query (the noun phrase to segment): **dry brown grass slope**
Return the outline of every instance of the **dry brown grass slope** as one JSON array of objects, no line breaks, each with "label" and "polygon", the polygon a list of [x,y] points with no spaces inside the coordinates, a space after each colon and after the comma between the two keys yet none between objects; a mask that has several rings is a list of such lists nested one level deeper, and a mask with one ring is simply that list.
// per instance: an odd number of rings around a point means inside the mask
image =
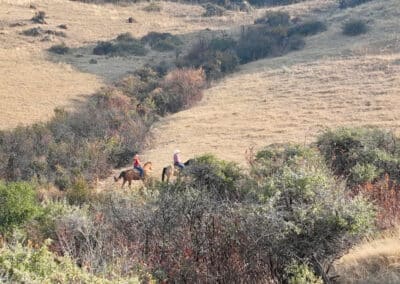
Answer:
[{"label": "dry brown grass slope", "polygon": [[[282,142],[309,143],[313,141],[320,131],[328,127],[375,125],[400,131],[400,62],[398,24],[399,7],[397,0],[374,1],[353,9],[339,10],[334,0],[298,4],[284,7],[294,13],[309,13],[314,17],[324,17],[328,23],[328,31],[306,39],[306,49],[277,58],[261,60],[242,66],[240,71],[215,84],[206,91],[205,98],[199,105],[189,110],[172,115],[158,124],[154,129],[154,143],[145,154],[147,159],[157,161],[158,169],[171,161],[172,153],[175,148],[180,148],[184,157],[188,158],[205,153],[212,153],[221,158],[245,164],[244,153],[246,149],[253,146],[258,148],[268,144]],[[354,15],[369,20],[371,29],[367,34],[356,37],[347,37],[341,34],[341,24]]]},{"label": "dry brown grass slope", "polygon": [[[110,81],[149,62],[158,60],[161,55],[153,52],[143,58],[136,57],[126,58],[98,58],[98,64],[89,64],[88,50],[99,40],[109,40],[122,33],[129,32],[138,37],[142,36],[150,31],[169,32],[176,34],[193,34],[207,28],[216,30],[251,22],[256,15],[240,13],[231,13],[227,16],[216,18],[208,18],[200,17],[203,11],[201,7],[174,3],[159,3],[162,7],[161,12],[146,12],[142,10],[148,3],[134,4],[125,6],[88,4],[66,0],[0,0],[0,129],[8,129],[20,124],[27,124],[48,119],[52,116],[54,108],[62,106],[73,107],[76,100],[80,100],[105,84],[103,80]],[[47,25],[42,25],[44,29],[60,30],[56,27],[61,24],[67,25],[66,38],[54,38],[50,41],[41,41],[41,38],[27,37],[20,34],[21,31],[38,26],[30,21],[36,11],[45,11],[47,16]],[[46,49],[63,41],[70,47],[80,49],[86,56],[67,55],[59,57],[49,56]],[[133,17],[138,23],[127,24],[128,17]],[[28,8],[33,3],[37,8],[36,10]],[[18,23],[25,25],[11,27]]]},{"label": "dry brown grass slope", "polygon": [[400,283],[400,229],[398,228],[392,232],[386,233],[381,237],[367,241],[351,250],[350,253],[342,257],[335,265],[336,273],[343,276],[338,279],[339,283],[353,284],[360,283],[377,283],[393,284]]}]

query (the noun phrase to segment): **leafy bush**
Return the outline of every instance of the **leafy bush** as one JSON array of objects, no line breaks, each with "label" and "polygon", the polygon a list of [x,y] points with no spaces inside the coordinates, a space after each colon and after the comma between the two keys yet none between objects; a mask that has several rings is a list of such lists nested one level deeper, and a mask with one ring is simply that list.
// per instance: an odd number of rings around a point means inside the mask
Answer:
[{"label": "leafy bush", "polygon": [[142,56],[146,55],[147,51],[141,42],[133,37],[130,33],[126,33],[124,34],[120,34],[115,40],[106,42],[105,41],[101,41],[97,43],[93,50],[93,54],[98,55],[124,56],[134,55],[138,56]]},{"label": "leafy bush", "polygon": [[267,25],[270,27],[276,27],[281,26],[286,27],[290,25],[290,17],[289,13],[280,11],[268,11],[262,18],[256,19],[254,23],[257,24],[262,24]]},{"label": "leafy bush", "polygon": [[31,20],[35,23],[44,24],[46,24],[45,17],[46,19],[46,13],[43,11],[38,11],[35,15]]},{"label": "leafy bush", "polygon": [[243,31],[240,38],[238,42],[236,51],[238,56],[243,63],[249,62],[255,60],[269,56],[274,56],[282,54],[286,52],[287,34],[288,29],[285,27],[280,27],[272,29],[266,29],[262,26],[263,27],[251,27]]},{"label": "leafy bush", "polygon": [[336,130],[330,130],[319,137],[317,144],[326,161],[331,167],[336,174],[346,177],[351,185],[373,180],[378,177],[382,177],[386,172],[394,180],[400,181],[400,154],[399,139],[393,133],[382,130],[370,128],[343,128]]},{"label": "leafy bush", "polygon": [[324,22],[315,20],[317,21],[309,21],[302,23],[299,24],[289,29],[289,35],[296,34],[302,35],[305,36],[315,35],[316,34],[327,30],[326,24]]},{"label": "leafy bush", "polygon": [[74,183],[71,188],[68,189],[67,192],[66,196],[68,201],[71,205],[82,205],[89,202],[91,198],[92,194],[89,187],[84,179],[82,177],[77,179]]},{"label": "leafy bush", "polygon": [[197,102],[201,100],[203,94],[202,89],[205,85],[205,76],[203,70],[199,69],[177,69],[170,72],[164,79],[162,83],[160,92],[154,94],[154,100],[158,113],[162,114],[169,113],[173,113],[193,105]]},{"label": "leafy bush", "polygon": [[349,36],[355,36],[366,33],[368,30],[368,25],[364,22],[366,21],[353,19],[349,21],[343,25],[342,30],[343,34]]},{"label": "leafy bush", "polygon": [[189,166],[185,171],[184,175],[189,178],[188,183],[192,186],[199,186],[209,191],[213,194],[215,199],[220,199],[224,200],[228,199],[233,200],[243,200],[247,192],[245,188],[240,188],[241,182],[240,182],[244,177],[239,166],[231,162],[220,161],[211,155],[204,155],[196,158],[194,164]]},{"label": "leafy bush", "polygon": [[147,6],[142,9],[147,12],[160,12],[162,9],[162,7],[158,4],[156,2],[152,2]]},{"label": "leafy bush", "polygon": [[192,47],[189,51],[182,59],[178,60],[177,65],[181,66],[198,68],[202,68],[205,72],[208,79],[216,79],[222,77],[223,74],[231,72],[236,69],[237,65],[239,64],[239,60],[233,48],[236,46],[236,42],[230,37],[214,38],[210,41],[206,40],[201,40],[194,45]]},{"label": "leafy bush", "polygon": [[58,257],[51,253],[47,246],[49,242],[38,249],[30,247],[25,247],[18,243],[16,245],[0,249],[0,271],[1,279],[9,283],[89,283],[110,283],[110,281],[96,277],[75,265],[71,259],[67,257]]},{"label": "leafy bush", "polygon": [[249,3],[256,6],[272,6],[287,5],[302,2],[307,0],[249,0]]},{"label": "leafy bush", "polygon": [[64,44],[66,43],[61,43],[63,44],[54,45],[48,49],[48,51],[54,53],[62,55],[65,54],[69,53],[70,49],[69,47]]},{"label": "leafy bush", "polygon": [[287,270],[289,281],[288,283],[293,284],[307,284],[305,283],[314,284],[322,284],[323,282],[321,278],[322,277],[317,277],[311,269],[307,265],[303,264],[292,264]]},{"label": "leafy bush", "polygon": [[373,0],[339,0],[339,6],[342,10],[343,9],[351,7],[354,7],[368,2]]},{"label": "leafy bush", "polygon": [[0,182],[0,232],[4,233],[11,229],[20,225],[24,223],[34,217],[39,211],[39,207],[36,200],[35,192],[31,184],[21,182],[7,183]]},{"label": "leafy bush", "polygon": [[212,3],[207,3],[203,5],[205,11],[203,14],[204,17],[221,16],[224,14],[225,10],[224,8]]},{"label": "leafy bush", "polygon": [[159,51],[170,51],[175,49],[180,46],[183,42],[179,39],[180,38],[169,33],[168,33],[149,32],[147,35],[142,37],[141,42],[145,44],[149,44],[150,45],[152,49]]}]

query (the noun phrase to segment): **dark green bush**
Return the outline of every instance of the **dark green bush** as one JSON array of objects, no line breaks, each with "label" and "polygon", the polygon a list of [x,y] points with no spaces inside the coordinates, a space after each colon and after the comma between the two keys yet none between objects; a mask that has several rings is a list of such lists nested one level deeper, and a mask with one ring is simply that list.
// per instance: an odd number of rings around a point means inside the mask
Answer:
[{"label": "dark green bush", "polygon": [[159,12],[163,9],[162,8],[159,4],[155,2],[152,2],[147,6],[142,9],[147,12]]},{"label": "dark green bush", "polygon": [[92,196],[92,193],[89,187],[84,178],[80,177],[82,178],[77,178],[71,187],[67,190],[66,195],[69,204],[74,205],[82,205],[89,202]]},{"label": "dark green bush", "polygon": [[226,73],[234,71],[239,63],[239,60],[236,53],[233,49],[236,44],[232,38],[228,37],[224,37],[222,38],[215,38],[210,41],[206,40],[201,40],[194,45],[184,57],[178,60],[177,65],[181,66],[198,68],[202,68],[205,72],[208,79],[217,79],[221,77]]},{"label": "dark green bush", "polygon": [[207,3],[203,5],[205,11],[203,14],[204,17],[221,16],[225,13],[225,9],[222,7],[218,5],[211,3]]},{"label": "dark green bush", "polygon": [[169,51],[174,50],[184,43],[179,39],[180,38],[169,33],[150,32],[145,36],[142,37],[141,42],[145,44],[149,44],[150,45],[152,49],[159,51]]},{"label": "dark green bush", "polygon": [[35,15],[31,20],[35,23],[44,24],[46,24],[45,17],[46,19],[46,13],[43,11],[38,11]]},{"label": "dark green bush", "polygon": [[305,36],[315,35],[316,34],[327,30],[326,24],[324,22],[320,21],[306,21],[308,22],[301,23],[289,29],[289,35],[296,34],[302,35]]},{"label": "dark green bush", "polygon": [[249,0],[249,2],[251,5],[258,6],[272,6],[287,5],[302,2],[307,0]]},{"label": "dark green bush", "polygon": [[134,55],[138,56],[142,56],[146,55],[147,51],[143,44],[142,44],[140,40],[135,39],[130,33],[119,34],[115,40],[111,41],[101,41],[97,43],[93,50],[93,54],[98,55],[124,56]]},{"label": "dark green bush", "polygon": [[339,0],[339,6],[342,10],[343,9],[351,7],[354,7],[371,1],[373,0]]},{"label": "dark green bush", "polygon": [[343,25],[342,30],[343,34],[349,36],[355,36],[366,33],[368,31],[368,27],[365,21],[361,20],[354,19],[349,21]]},{"label": "dark green bush", "polygon": [[267,25],[271,27],[276,27],[281,26],[286,27],[290,25],[290,17],[289,13],[280,11],[268,11],[262,18],[256,19],[254,23],[257,24],[262,24]]},{"label": "dark green bush", "polygon": [[65,54],[69,53],[70,49],[69,47],[64,44],[66,43],[61,43],[63,44],[54,45],[48,49],[48,51],[54,53],[62,55]]},{"label": "dark green bush", "polygon": [[214,38],[209,42],[209,46],[208,47],[212,50],[219,51],[223,52],[229,50],[234,50],[236,46],[237,42],[231,37],[227,36],[226,37]]},{"label": "dark green bush", "polygon": [[287,28],[281,27],[272,30],[266,29],[263,27],[253,27],[243,31],[237,45],[236,51],[239,58],[240,58],[241,62],[245,63],[262,58],[270,56],[275,56],[283,53],[287,50],[285,44],[287,40]]},{"label": "dark green bush", "polygon": [[22,182],[5,183],[0,181],[0,232],[5,233],[13,228],[18,226],[35,217],[35,214],[39,213],[39,206],[37,202],[35,192],[33,186],[30,184]]},{"label": "dark green bush", "polygon": [[400,181],[400,148],[399,144],[400,140],[392,133],[387,131],[370,128],[356,128],[352,129],[346,128],[328,131],[319,137],[317,144],[326,161],[337,175],[343,176],[347,178],[349,183],[353,185],[374,180],[378,177],[382,177],[385,173],[389,174],[390,178]]}]

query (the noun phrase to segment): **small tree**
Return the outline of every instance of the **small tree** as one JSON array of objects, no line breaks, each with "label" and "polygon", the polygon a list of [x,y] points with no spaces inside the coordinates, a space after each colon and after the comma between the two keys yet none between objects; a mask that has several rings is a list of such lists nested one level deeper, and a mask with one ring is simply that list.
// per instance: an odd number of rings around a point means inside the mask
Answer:
[{"label": "small tree", "polygon": [[35,196],[35,192],[33,188],[30,184],[23,182],[6,183],[0,182],[0,232],[4,232],[20,225],[32,218],[39,212],[39,207],[36,200]]}]

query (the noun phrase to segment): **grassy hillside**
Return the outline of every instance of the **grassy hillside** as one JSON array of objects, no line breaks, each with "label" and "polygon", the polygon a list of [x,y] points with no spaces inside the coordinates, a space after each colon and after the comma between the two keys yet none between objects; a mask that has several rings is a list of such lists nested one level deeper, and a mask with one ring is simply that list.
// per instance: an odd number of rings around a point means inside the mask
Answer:
[{"label": "grassy hillside", "polygon": [[[198,32],[208,28],[212,30],[226,29],[231,26],[251,22],[255,15],[238,12],[231,12],[226,16],[215,18],[200,17],[204,10],[199,6],[186,5],[175,3],[160,3],[161,12],[147,12],[143,10],[148,4],[144,3],[125,6],[88,4],[66,0],[39,0],[34,2],[30,1],[0,1],[0,10],[2,17],[0,21],[0,69],[7,75],[0,78],[0,98],[2,102],[0,109],[0,129],[10,129],[21,123],[28,124],[49,119],[53,114],[53,109],[60,106],[75,107],[76,102],[103,86],[105,81],[109,83],[124,74],[148,63],[156,62],[166,58],[174,58],[174,53],[166,53],[150,52],[147,57],[110,58],[91,56],[91,50],[99,40],[109,40],[123,33],[130,32],[136,37],[140,37],[151,31],[168,32],[175,34],[186,34],[189,39]],[[52,31],[64,32],[66,37],[52,35],[35,37],[22,35],[23,31],[37,27]],[[76,49],[74,53],[61,56],[50,55],[46,50],[52,46],[63,42],[70,48]],[[30,20],[39,11],[45,11],[45,25],[34,23]],[[129,17],[133,17],[136,22],[131,24],[127,22]],[[60,29],[58,25],[66,25],[67,29]],[[97,64],[91,64],[90,59],[96,59]],[[31,3],[36,8],[30,7]]]}]

